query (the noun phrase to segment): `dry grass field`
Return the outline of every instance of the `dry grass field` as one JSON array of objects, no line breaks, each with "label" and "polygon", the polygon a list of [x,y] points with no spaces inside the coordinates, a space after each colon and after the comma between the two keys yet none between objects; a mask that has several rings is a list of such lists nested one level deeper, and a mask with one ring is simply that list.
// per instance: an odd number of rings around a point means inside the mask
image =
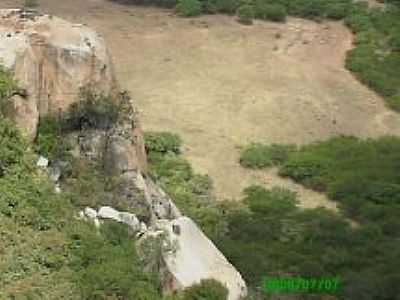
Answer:
[{"label": "dry grass field", "polygon": [[[345,54],[352,46],[352,35],[341,22],[325,22],[318,24],[314,22],[292,18],[285,24],[256,21],[253,26],[243,26],[236,22],[234,17],[214,15],[190,19],[178,18],[169,10],[120,5],[106,0],[70,0],[66,1],[40,0],[40,9],[74,22],[89,24],[105,37],[114,60],[117,73],[123,87],[130,91],[139,108],[142,125],[145,130],[163,130],[175,132],[181,135],[185,144],[184,154],[198,172],[207,173],[213,178],[218,198],[238,198],[242,189],[250,184],[283,185],[298,192],[303,206],[312,207],[320,205],[335,208],[335,204],[330,202],[322,195],[306,189],[277,175],[276,170],[264,171],[251,171],[243,169],[238,163],[240,145],[258,141],[276,143],[307,143],[340,134],[374,137],[386,134],[400,135],[400,117],[385,107],[383,100],[356,80],[344,67]],[[1,7],[15,7],[15,1],[0,0]]]}]

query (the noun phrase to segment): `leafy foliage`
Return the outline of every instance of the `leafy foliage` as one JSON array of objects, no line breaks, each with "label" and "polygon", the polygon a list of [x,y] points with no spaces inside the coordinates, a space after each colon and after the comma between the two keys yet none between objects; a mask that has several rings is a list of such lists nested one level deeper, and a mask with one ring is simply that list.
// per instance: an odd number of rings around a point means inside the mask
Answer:
[{"label": "leafy foliage", "polygon": [[72,104],[66,114],[61,116],[60,120],[63,132],[74,131],[91,128],[100,129],[109,129],[113,124],[117,122],[121,109],[120,103],[109,97],[104,95],[97,95],[88,90],[82,90],[81,95],[80,93],[81,100]]},{"label": "leafy foliage", "polygon": [[53,161],[59,159],[67,159],[68,155],[69,145],[62,136],[64,131],[63,130],[62,120],[58,120],[58,119],[49,115],[48,116],[42,117],[39,121],[38,130],[35,142],[36,150],[39,154]]},{"label": "leafy foliage", "polygon": [[0,116],[4,113],[7,107],[8,101],[13,92],[17,90],[18,87],[16,82],[13,78],[11,72],[10,72],[2,66],[0,66]]},{"label": "leafy foliage", "polygon": [[[249,285],[252,292],[256,294],[256,299],[276,299],[271,295],[262,294],[258,291],[264,277],[334,277],[339,276],[341,283],[341,287],[335,295],[301,295],[301,299],[361,299],[367,291],[370,299],[392,299],[399,291],[398,287],[391,286],[392,278],[397,276],[396,266],[400,264],[399,241],[387,235],[372,222],[361,227],[353,228],[339,215],[321,208],[300,210],[296,205],[295,195],[288,191],[276,188],[269,190],[256,186],[252,186],[244,191],[244,202],[249,209],[226,210],[224,216],[227,223],[227,229],[224,235],[215,240],[217,245],[227,257],[240,271]],[[387,290],[382,287],[393,287]]]},{"label": "leafy foliage", "polygon": [[237,11],[238,19],[239,22],[245,25],[250,25],[253,23],[253,19],[255,16],[253,8],[251,5],[246,4],[241,6],[240,6]]},{"label": "leafy foliage", "polygon": [[[158,287],[158,274],[146,272],[135,251],[134,239],[131,238],[127,228],[119,224],[112,223],[102,226],[100,232],[90,223],[76,219],[76,209],[72,203],[83,195],[73,184],[68,193],[56,194],[52,185],[34,166],[34,155],[28,144],[9,121],[0,118],[0,158],[2,169],[0,180],[0,239],[2,258],[0,265],[0,299],[43,299],[47,300],[58,299],[130,299],[153,300],[161,299]],[[46,133],[51,133],[50,129]]]},{"label": "leafy foliage", "polygon": [[352,10],[350,15],[346,18],[346,22],[356,35],[356,47],[349,52],[346,61],[346,67],[350,70],[364,83],[380,94],[385,97],[389,106],[393,109],[399,110],[400,80],[400,55],[398,49],[399,43],[398,32],[400,32],[400,9],[394,6],[388,7],[384,10],[369,10],[363,6],[355,6]]},{"label": "leafy foliage", "polygon": [[76,283],[79,287],[84,299],[128,299],[151,300],[161,299],[160,295],[155,287],[158,283],[156,278],[143,271],[143,266],[136,252],[134,240],[130,236],[127,226],[113,222],[102,224],[100,236],[93,225],[81,221],[74,224],[69,229],[69,233],[72,237],[70,247],[74,255],[70,265],[77,274],[76,279]]},{"label": "leafy foliage", "polygon": [[286,161],[291,151],[294,151],[295,147],[288,145],[276,145],[278,144],[267,145],[255,143],[245,147],[241,153],[240,159],[240,163],[242,166],[255,169],[279,165]]},{"label": "leafy foliage", "polygon": [[191,17],[201,15],[202,11],[202,5],[200,1],[198,0],[178,0],[178,2],[176,6],[176,11],[179,16],[184,17]]},{"label": "leafy foliage", "polygon": [[24,3],[24,7],[27,8],[33,8],[38,6],[38,4],[37,0],[25,0]]},{"label": "leafy foliage", "polygon": [[145,136],[145,146],[148,152],[157,152],[162,153],[173,152],[177,154],[179,153],[182,142],[180,138],[177,134],[166,132],[146,132],[144,136]]},{"label": "leafy foliage", "polygon": [[205,299],[210,300],[226,300],[228,295],[228,290],[217,281],[208,279],[210,280],[203,280],[198,284],[196,284],[186,289],[183,293],[183,300],[201,300]]},{"label": "leafy foliage", "polygon": [[27,160],[30,157],[24,154],[29,149],[28,144],[22,137],[20,133],[10,121],[6,119],[0,119],[0,159],[0,177],[4,175],[4,173],[14,167],[19,166],[23,168],[27,167]]},{"label": "leafy foliage", "polygon": [[265,2],[267,1],[260,0],[256,0],[255,3],[255,17],[260,19],[269,20],[277,22],[282,22],[286,20],[287,12],[287,11],[286,7],[280,4],[276,4]]}]

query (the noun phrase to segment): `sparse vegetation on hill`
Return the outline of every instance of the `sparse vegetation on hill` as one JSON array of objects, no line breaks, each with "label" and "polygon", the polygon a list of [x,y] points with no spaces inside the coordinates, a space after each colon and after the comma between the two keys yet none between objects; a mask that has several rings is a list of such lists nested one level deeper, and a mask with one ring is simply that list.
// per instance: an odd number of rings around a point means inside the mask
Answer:
[{"label": "sparse vegetation on hill", "polygon": [[245,147],[241,153],[240,160],[240,164],[245,167],[256,169],[279,165],[287,160],[290,152],[295,150],[295,146],[274,144],[270,145],[259,144],[255,143]]},{"label": "sparse vegetation on hill", "polygon": [[[349,53],[346,60],[346,67],[355,74],[359,80],[384,97],[389,107],[395,110],[400,110],[400,26],[400,10],[398,1],[386,1],[387,5],[383,8],[369,8],[367,2],[348,0],[251,0],[247,1],[233,0],[183,0],[177,3],[176,9],[178,14],[186,17],[198,15],[202,13],[216,13],[237,14],[239,22],[249,25],[254,18],[279,22],[285,21],[287,16],[292,16],[321,21],[325,19],[344,20],[355,35],[354,43],[355,47]],[[161,2],[157,0],[153,4],[158,6]],[[162,2],[161,6],[165,6]]]}]

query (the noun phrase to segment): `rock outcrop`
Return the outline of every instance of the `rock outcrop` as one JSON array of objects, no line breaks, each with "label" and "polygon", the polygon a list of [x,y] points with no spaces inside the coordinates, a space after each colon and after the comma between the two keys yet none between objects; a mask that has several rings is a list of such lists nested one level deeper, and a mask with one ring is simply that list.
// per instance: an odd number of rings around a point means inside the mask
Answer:
[{"label": "rock outcrop", "polygon": [[[170,221],[166,220],[159,220],[149,236],[155,236],[153,234],[161,231],[165,233],[165,238],[164,242],[172,247],[162,247],[162,256],[165,267],[162,278],[162,285],[164,294],[169,294],[174,291],[183,289],[200,282],[203,279],[214,279],[226,286],[229,292],[228,300],[238,300],[244,298],[247,293],[246,285],[240,274],[227,260],[223,255],[190,218],[186,217],[180,217]],[[141,238],[145,239],[146,235]]]},{"label": "rock outcrop", "polygon": [[[119,103],[123,111],[114,125],[103,129],[95,128],[82,128],[76,132],[69,133],[64,138],[71,142],[71,155],[102,167],[106,175],[118,180],[118,187],[113,191],[112,200],[122,201],[130,212],[120,212],[107,205],[96,210],[88,207],[80,213],[82,217],[93,220],[96,226],[101,226],[102,220],[109,219],[126,224],[144,240],[148,237],[161,236],[164,243],[176,245],[174,249],[162,247],[161,251],[165,269],[160,270],[163,286],[163,290],[166,294],[189,287],[203,279],[217,279],[229,289],[229,300],[238,300],[246,295],[246,286],[241,276],[209,239],[203,233],[191,219],[184,217],[168,196],[146,173],[146,156],[143,139],[133,104],[127,94],[119,92],[110,57],[102,38],[84,25],[71,24],[53,16],[39,14],[33,11],[13,10],[0,10],[0,63],[13,71],[20,87],[27,91],[22,95],[15,96],[12,102],[11,113],[16,123],[31,140],[35,138],[40,117],[49,114],[58,114],[65,111],[74,103],[79,100],[79,91],[84,87],[97,94],[109,95]],[[54,183],[58,192],[63,192],[59,184],[69,163],[61,160],[49,162],[46,158],[39,158],[38,167],[46,170]]]},{"label": "rock outcrop", "polygon": [[35,137],[39,116],[50,112],[57,113],[66,109],[74,102],[78,100],[78,95],[81,88],[89,85],[93,90],[107,94],[117,92],[117,85],[111,60],[102,37],[84,25],[78,24],[72,24],[54,16],[40,14],[34,11],[14,10],[0,10],[0,64],[12,70],[20,87],[26,90],[26,99],[16,95],[13,100],[13,117],[18,125],[31,140]]}]

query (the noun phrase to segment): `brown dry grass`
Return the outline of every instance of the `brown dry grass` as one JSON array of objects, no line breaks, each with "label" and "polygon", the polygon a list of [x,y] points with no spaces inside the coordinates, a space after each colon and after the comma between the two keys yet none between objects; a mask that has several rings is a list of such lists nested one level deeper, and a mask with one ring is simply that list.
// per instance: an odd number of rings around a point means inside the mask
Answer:
[{"label": "brown dry grass", "polygon": [[[145,130],[166,130],[180,133],[186,145],[184,154],[199,172],[210,174],[215,183],[217,193],[220,198],[237,198],[244,187],[256,183],[267,185],[282,185],[298,191],[303,206],[310,207],[321,205],[334,208],[335,204],[329,201],[322,195],[308,190],[276,175],[276,170],[262,171],[247,171],[238,164],[239,146],[256,141],[279,143],[307,143],[340,134],[373,137],[385,134],[400,134],[400,118],[394,113],[385,108],[383,100],[358,82],[343,66],[346,51],[351,48],[352,35],[340,22],[326,22],[321,24],[292,18],[285,24],[280,24],[256,21],[254,26],[242,26],[229,16],[204,16],[193,19],[179,19],[167,10],[119,5],[103,0],[72,0],[66,1],[40,0],[42,10],[75,22],[86,23],[104,35],[111,51],[116,66],[117,74],[124,87],[130,91],[142,113],[141,118]],[[13,5],[11,1],[1,0],[2,6]]]}]

